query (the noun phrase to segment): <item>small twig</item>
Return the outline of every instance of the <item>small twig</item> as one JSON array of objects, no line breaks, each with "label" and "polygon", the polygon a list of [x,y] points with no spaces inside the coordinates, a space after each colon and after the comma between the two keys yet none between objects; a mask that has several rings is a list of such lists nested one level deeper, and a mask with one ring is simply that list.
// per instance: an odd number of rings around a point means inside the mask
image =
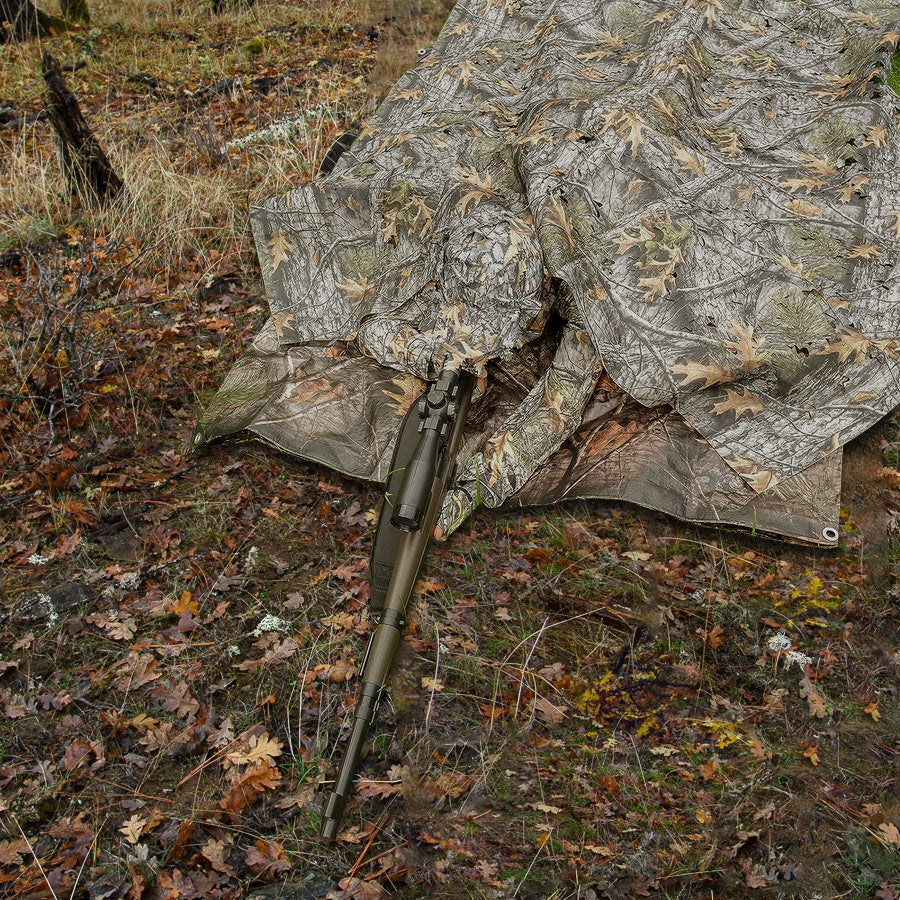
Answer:
[{"label": "small twig", "polygon": [[[89,856],[93,848],[97,841],[97,837],[103,826],[102,824],[96,835],[95,833],[93,839],[85,854],[80,866],[73,885],[69,900],[74,900],[80,879]],[[104,821],[103,825],[108,820],[108,816]]]},{"label": "small twig", "polygon": [[134,397],[134,393],[123,362],[123,355],[118,345],[117,341],[113,338],[113,345],[116,351],[116,359],[121,370],[126,387],[135,426],[135,435],[137,436],[140,430],[137,411]]},{"label": "small twig", "polygon": [[94,776],[92,776],[92,780],[114,787],[126,792],[131,796],[170,804],[177,802],[170,798],[164,798],[159,796],[142,793],[124,785]]},{"label": "small twig", "polygon": [[390,817],[386,814],[382,819],[370,836],[366,844],[360,853],[356,861],[348,873],[347,878],[352,879],[361,865],[367,851]]},{"label": "small twig", "polygon": [[629,657],[634,651],[635,647],[641,642],[646,631],[646,627],[642,624],[635,629],[630,639],[626,640],[623,644],[615,661],[610,669],[613,674],[617,675]]},{"label": "small twig", "polygon": [[[366,863],[372,863],[393,852],[404,847],[408,846],[408,841],[404,841],[399,844],[388,848],[368,859]],[[375,875],[370,877],[376,877]]]},{"label": "small twig", "polygon": [[199,764],[178,782],[175,788],[179,788],[192,778],[226,754],[232,746],[245,737],[257,726],[252,726],[233,739],[213,755]]},{"label": "small twig", "polygon": [[518,715],[521,703],[527,669],[531,659],[546,629],[549,619],[545,618],[537,634],[526,659],[522,667],[514,715]]},{"label": "small twig", "polygon": [[[311,653],[306,658],[306,665],[303,676],[300,682],[301,686],[300,693],[300,698],[298,704],[297,723],[297,738],[298,748],[303,746],[302,733],[302,715],[305,696],[304,693],[304,688],[306,684],[306,677],[308,673],[311,662]],[[290,731],[288,730],[289,739],[290,737]]]},{"label": "small twig", "polygon": [[552,830],[547,834],[547,838],[538,848],[536,854],[535,854],[512,896],[512,898],[517,897],[522,886],[528,878],[528,877],[540,854],[544,847],[549,842]]},{"label": "small twig", "polygon": [[435,693],[437,689],[438,674],[441,658],[441,646],[439,630],[436,624],[435,628],[436,636],[436,655],[434,672],[429,700],[424,722],[424,730],[426,734],[429,732],[430,719],[433,706]]},{"label": "small twig", "polygon": [[42,864],[27,836],[22,829],[15,815],[10,810],[10,815],[20,833],[37,865],[44,880],[54,900],[59,900],[49,880]]}]

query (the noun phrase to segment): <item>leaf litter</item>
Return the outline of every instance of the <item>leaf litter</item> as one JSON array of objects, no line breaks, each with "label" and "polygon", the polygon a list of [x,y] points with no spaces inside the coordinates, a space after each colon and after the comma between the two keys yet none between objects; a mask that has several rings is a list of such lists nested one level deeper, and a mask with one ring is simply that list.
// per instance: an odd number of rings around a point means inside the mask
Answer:
[{"label": "leaf litter", "polygon": [[[840,548],[830,553],[679,524],[652,513],[601,503],[473,518],[468,528],[432,553],[385,703],[336,847],[315,841],[320,806],[354,707],[355,678],[369,629],[367,559],[378,492],[250,445],[223,445],[193,459],[185,451],[197,411],[264,315],[258,273],[239,234],[172,268],[145,266],[152,235],[107,235],[74,220],[53,239],[24,239],[0,261],[0,288],[6,384],[19,385],[13,362],[35,374],[27,397],[0,400],[3,484],[0,589],[0,890],[14,897],[238,898],[254,886],[323,873],[330,897],[476,896],[483,897],[749,896],[785,890],[802,895],[897,897],[900,807],[883,793],[898,749],[900,430],[895,416],[849,452]],[[96,29],[48,39],[61,57],[84,60],[76,90],[93,120],[107,114],[110,133],[164,134],[171,154],[218,178],[220,161],[205,148],[203,133],[238,137],[306,102],[346,110],[324,130],[318,155],[369,101],[380,45],[415,55],[416,36],[349,8],[337,19],[272,23],[260,54],[245,49],[262,26],[249,16],[181,22],[106,27],[107,5],[97,0]],[[248,83],[283,73],[282,88],[192,95],[200,128],[187,125],[181,105],[195,79],[198,40],[211,67],[220,52]],[[123,66],[124,45],[167,47],[163,92],[132,85],[110,96],[104,71]],[[29,315],[76,337],[70,356],[49,352],[20,328]],[[22,47],[20,62],[16,104],[37,110],[33,48]],[[640,119],[625,109],[612,127],[633,151],[643,141]],[[436,3],[419,13],[422,39],[447,10]],[[735,332],[734,354],[753,357],[753,337]],[[74,320],[70,304],[77,284],[88,299]],[[50,144],[38,129],[25,142]]]}]

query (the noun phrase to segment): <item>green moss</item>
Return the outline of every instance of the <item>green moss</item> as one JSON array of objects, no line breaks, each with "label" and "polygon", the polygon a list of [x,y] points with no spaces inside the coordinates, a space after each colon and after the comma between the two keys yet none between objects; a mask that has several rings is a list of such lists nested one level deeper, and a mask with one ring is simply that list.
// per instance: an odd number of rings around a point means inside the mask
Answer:
[{"label": "green moss", "polygon": [[890,70],[887,76],[887,83],[896,94],[900,97],[900,48],[892,54],[891,61]]},{"label": "green moss", "polygon": [[249,54],[254,55],[262,52],[266,47],[266,41],[260,37],[252,38],[244,44],[244,50]]}]

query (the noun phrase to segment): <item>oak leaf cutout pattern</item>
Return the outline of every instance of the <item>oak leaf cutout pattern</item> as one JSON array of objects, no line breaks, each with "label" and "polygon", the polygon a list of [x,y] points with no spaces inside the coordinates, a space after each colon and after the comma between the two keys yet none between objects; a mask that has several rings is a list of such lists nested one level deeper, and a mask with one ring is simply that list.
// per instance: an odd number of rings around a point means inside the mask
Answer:
[{"label": "oak leaf cutout pattern", "polygon": [[712,408],[715,415],[722,415],[729,412],[733,413],[736,422],[745,413],[755,415],[763,410],[764,406],[760,399],[748,389],[741,387],[734,389],[725,387],[727,399],[714,404]]},{"label": "oak leaf cutout pattern", "polygon": [[365,276],[358,279],[349,278],[336,284],[337,289],[341,292],[341,294],[355,303],[359,303],[375,291],[376,285]]},{"label": "oak leaf cutout pattern", "polygon": [[[405,415],[411,406],[423,392],[425,382],[406,373],[402,373],[395,377],[384,390],[388,404],[392,409],[401,415]],[[397,391],[391,390],[396,387]]]},{"label": "oak leaf cutout pattern", "polygon": [[676,376],[683,376],[682,387],[692,385],[697,382],[702,382],[700,389],[704,390],[712,386],[733,379],[732,371],[713,362],[701,362],[689,359],[684,363],[674,364],[669,367],[669,371]]},{"label": "oak leaf cutout pattern", "polygon": [[741,370],[746,372],[753,371],[761,365],[762,361],[757,351],[761,347],[763,340],[755,338],[753,325],[746,325],[734,319],[730,324],[728,330],[735,338],[735,340],[726,342],[726,346],[739,360]]},{"label": "oak leaf cutout pattern", "polygon": [[853,364],[859,364],[865,360],[874,345],[872,339],[848,327],[845,332],[839,335],[836,340],[827,342],[823,354],[837,354],[839,362],[843,363],[848,360]]},{"label": "oak leaf cutout pattern", "polygon": [[[824,187],[826,183],[823,179],[817,179],[807,175],[802,176],[795,176],[784,179],[779,183],[779,187],[789,190],[792,195],[803,188],[808,196],[812,191]],[[848,200],[843,201],[848,203]]]},{"label": "oak leaf cutout pattern", "polygon": [[837,190],[841,203],[845,204],[849,203],[854,193],[860,193],[863,186],[870,182],[869,176],[857,176],[852,178]]},{"label": "oak leaf cutout pattern", "polygon": [[807,200],[801,199],[796,199],[787,202],[785,205],[790,211],[805,217],[816,217],[824,215],[824,210],[819,206]]},{"label": "oak leaf cutout pattern", "polygon": [[700,176],[705,174],[705,163],[699,154],[682,146],[673,148],[673,155],[683,169],[695,175]]},{"label": "oak leaf cutout pattern", "polygon": [[296,250],[284,230],[280,229],[273,231],[266,243],[271,262],[271,267],[273,272],[277,271],[280,266],[288,262]]}]

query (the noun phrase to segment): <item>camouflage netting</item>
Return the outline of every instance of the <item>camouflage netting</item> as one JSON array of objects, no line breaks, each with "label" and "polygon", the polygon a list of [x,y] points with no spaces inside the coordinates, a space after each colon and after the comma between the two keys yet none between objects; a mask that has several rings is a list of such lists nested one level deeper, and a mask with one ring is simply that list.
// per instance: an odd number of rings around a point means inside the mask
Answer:
[{"label": "camouflage netting", "polygon": [[900,403],[900,107],[897,71],[900,7],[892,1],[650,0],[461,0],[438,38],[394,89],[332,174],[255,208],[252,216],[272,318],[234,369],[199,423],[197,444],[246,427],[288,451],[362,478],[384,479],[400,419],[427,379],[448,363],[487,372],[486,389],[474,409],[458,481],[444,508],[443,528],[454,528],[475,504],[538,503],[572,497],[623,498],[694,520],[733,523],[827,544],[837,538],[841,447]]}]

